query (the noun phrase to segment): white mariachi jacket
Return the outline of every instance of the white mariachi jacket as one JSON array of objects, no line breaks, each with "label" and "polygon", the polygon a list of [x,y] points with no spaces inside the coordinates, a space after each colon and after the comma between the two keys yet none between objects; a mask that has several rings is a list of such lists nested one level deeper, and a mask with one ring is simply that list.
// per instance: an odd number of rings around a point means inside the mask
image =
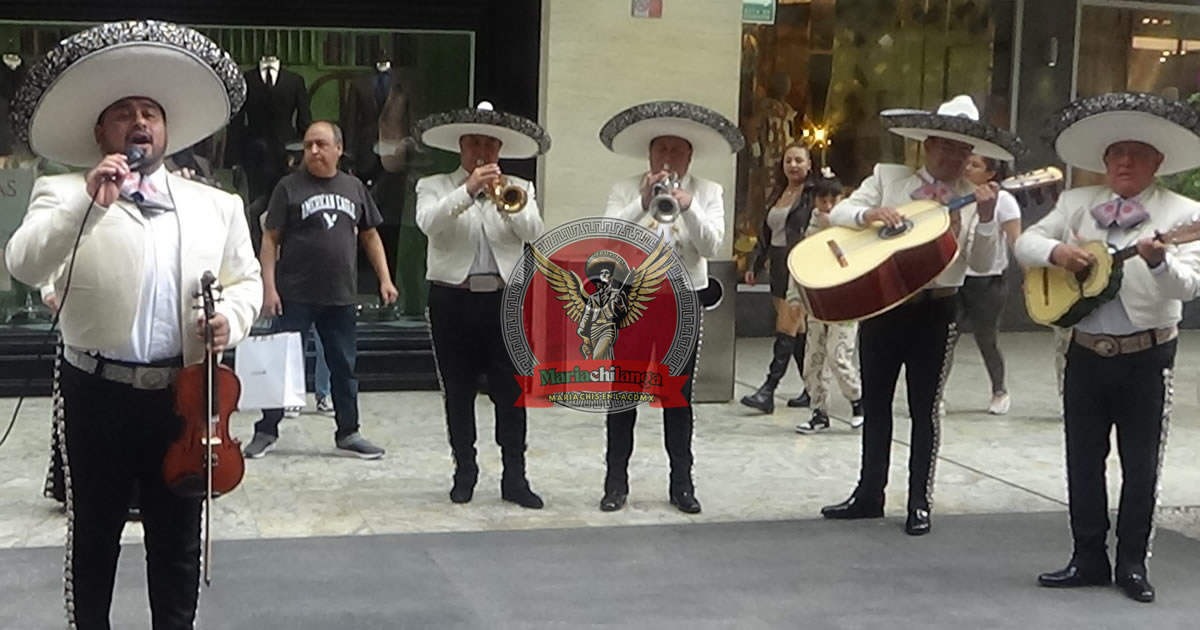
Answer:
[{"label": "white mariachi jacket", "polygon": [[[898,207],[913,201],[912,194],[926,183],[916,171],[906,166],[891,164],[878,164],[871,175],[847,198],[837,204],[829,214],[832,224],[848,227],[859,227],[863,212],[879,207]],[[960,209],[961,219],[960,229],[956,237],[959,244],[959,253],[954,262],[930,283],[926,288],[954,288],[962,286],[968,266],[973,270],[982,273],[988,271],[995,260],[997,247],[1000,246],[998,225],[994,219],[985,223],[978,221],[975,203]],[[960,178],[953,186],[954,193],[959,196],[968,195],[976,189],[966,178]]]},{"label": "white mariachi jacket", "polygon": [[[1144,260],[1136,256],[1124,262],[1122,283],[1118,296],[1132,324],[1139,330],[1148,330],[1176,325],[1182,318],[1182,303],[1200,296],[1200,244],[1194,243],[1169,248],[1164,268],[1152,272]],[[1100,226],[1091,213],[1091,209],[1117,197],[1107,186],[1090,186],[1064,192],[1053,209],[1042,220],[1030,227],[1017,239],[1014,250],[1019,263],[1031,267],[1049,267],[1051,251],[1060,243],[1078,244],[1090,241],[1109,241],[1109,229]],[[1183,222],[1195,219],[1200,211],[1200,203],[1157,186],[1153,186],[1136,197],[1151,217],[1110,245],[1122,249],[1158,231],[1164,232]]]},{"label": "white mariachi jacket", "polygon": [[[708,287],[708,272],[707,259],[718,256],[725,234],[725,215],[723,199],[723,187],[715,182],[698,177],[689,173],[680,180],[680,188],[692,194],[693,200],[689,210],[681,212],[679,217],[667,228],[676,251],[689,274],[694,290],[702,290]],[[606,216],[631,221],[657,231],[664,226],[655,221],[653,213],[642,209],[641,184],[645,174],[639,174],[616,182],[611,189],[606,209]]]},{"label": "white mariachi jacket", "polygon": [[424,177],[417,182],[416,222],[429,241],[427,252],[427,280],[456,284],[466,281],[481,240],[486,238],[503,279],[507,283],[523,252],[524,244],[531,243],[541,236],[544,230],[532,183],[521,178],[505,174],[506,182],[521,186],[527,193],[527,204],[523,210],[513,215],[501,213],[489,199],[475,200],[466,192],[465,182],[470,174],[460,167],[455,172]]},{"label": "white mariachi jacket", "polygon": [[[204,361],[204,343],[190,331],[199,313],[193,308],[201,275],[212,270],[222,288],[221,299],[214,307],[230,321],[230,347],[241,341],[249,332],[261,307],[263,292],[260,264],[254,255],[241,197],[168,173],[168,182],[176,208],[180,232],[181,277],[179,283],[184,363],[190,365]],[[79,244],[67,298],[60,317],[64,344],[108,353],[128,344],[139,305],[148,221],[135,205],[120,199],[109,207],[93,207]],[[12,275],[28,285],[40,286],[50,278],[61,301],[66,283],[65,265],[91,201],[81,172],[37,179],[25,219],[8,244],[5,256]]]}]

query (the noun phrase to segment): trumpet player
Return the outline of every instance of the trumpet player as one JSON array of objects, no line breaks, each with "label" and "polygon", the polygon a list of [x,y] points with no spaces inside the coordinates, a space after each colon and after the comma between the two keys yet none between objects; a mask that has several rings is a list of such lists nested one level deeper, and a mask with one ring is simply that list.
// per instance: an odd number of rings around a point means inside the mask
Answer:
[{"label": "trumpet player", "polygon": [[544,229],[531,182],[502,172],[498,159],[527,159],[548,151],[551,138],[539,125],[525,118],[495,111],[485,101],[479,107],[432,115],[416,123],[416,134],[426,146],[460,154],[460,167],[453,172],[421,178],[417,183],[416,220],[428,240],[427,279],[431,282],[428,312],[437,369],[444,398],[448,435],[455,466],[450,497],[454,503],[470,502],[477,482],[475,402],[480,374],[485,374],[495,415],[495,438],[502,451],[501,498],[526,508],[541,509],[544,501],[531,489],[525,473],[526,411],[515,405],[521,392],[500,330],[502,292],[526,245],[540,237]]},{"label": "trumpet player", "polygon": [[[725,231],[725,215],[722,185],[688,172],[694,155],[726,155],[741,149],[745,140],[734,124],[719,113],[691,103],[660,101],[637,105],[614,116],[600,131],[601,142],[615,153],[649,161],[649,171],[616,182],[611,189],[605,214],[648,226],[672,244],[689,275],[694,290],[700,291],[708,287],[707,259],[718,255]],[[702,507],[696,497],[692,476],[692,439],[694,419],[690,402],[698,348],[693,348],[684,371],[690,375],[682,395],[690,401],[686,407],[663,408],[665,441],[670,463],[669,501],[684,513],[699,513]],[[607,419],[607,470],[600,510],[615,511],[624,507],[629,490],[627,467],[632,451],[637,410],[610,413]]]}]

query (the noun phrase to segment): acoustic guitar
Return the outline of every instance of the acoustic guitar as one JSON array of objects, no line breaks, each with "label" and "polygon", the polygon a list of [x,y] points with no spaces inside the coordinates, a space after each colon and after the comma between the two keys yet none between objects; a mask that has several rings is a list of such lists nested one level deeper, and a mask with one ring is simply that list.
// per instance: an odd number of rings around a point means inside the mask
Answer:
[{"label": "acoustic guitar", "polygon": [[[1136,244],[1117,250],[1104,241],[1089,241],[1078,245],[1094,256],[1095,262],[1086,269],[1076,273],[1054,266],[1028,268],[1025,273],[1023,288],[1028,315],[1037,324],[1067,328],[1073,326],[1100,306],[1114,298],[1119,292],[1123,277],[1123,262],[1137,255]],[[1156,233],[1154,239],[1166,244],[1182,244],[1200,240],[1200,216],[1163,233]]]},{"label": "acoustic guitar", "polygon": [[[809,312],[818,320],[828,322],[850,322],[872,317],[894,308],[921,290],[953,263],[959,252],[956,236],[952,231],[950,213],[976,202],[974,193],[950,201],[944,205],[934,200],[914,201],[895,208],[905,221],[898,229],[878,222],[858,229],[838,226],[826,228],[803,239],[788,254],[788,270],[801,289],[801,296]],[[1001,189],[1013,192],[1057,183],[1064,177],[1059,169],[1051,167],[1009,178],[1000,183]]]}]

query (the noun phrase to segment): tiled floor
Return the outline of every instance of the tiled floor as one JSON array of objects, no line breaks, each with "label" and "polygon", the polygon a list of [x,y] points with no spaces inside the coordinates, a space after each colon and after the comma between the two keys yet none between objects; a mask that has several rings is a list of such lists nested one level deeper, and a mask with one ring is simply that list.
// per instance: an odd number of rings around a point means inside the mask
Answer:
[{"label": "tiled floor", "polygon": [[[492,414],[484,396],[477,403],[482,474],[474,502],[466,506],[451,504],[446,496],[451,468],[439,393],[429,392],[362,394],[363,433],[389,449],[386,458],[371,463],[335,455],[332,419],[311,414],[284,423],[279,448],[261,460],[249,461],[246,479],[239,489],[215,503],[213,534],[219,539],[607,526],[615,525],[816,518],[821,505],[842,500],[853,487],[858,467],[859,435],[842,420],[824,435],[799,436],[792,429],[806,412],[786,408],[782,401],[800,391],[794,365],[779,392],[780,403],[774,415],[760,415],[735,402],[699,406],[695,441],[697,494],[705,507],[702,515],[686,516],[666,503],[667,469],[658,410],[643,409],[633,464],[630,506],[618,513],[601,513],[597,507],[603,480],[604,416],[558,409],[530,411],[528,460],[531,482],[548,504],[543,511],[527,510],[499,501],[499,456],[491,437]],[[1065,494],[1061,423],[1058,418],[1050,334],[1013,332],[1002,339],[1008,355],[1013,407],[1009,416],[988,416],[986,376],[973,343],[966,337],[959,346],[949,389],[935,493],[936,514],[1063,511]],[[48,453],[49,425],[48,399],[27,400],[11,440],[0,451],[0,547],[59,546],[64,539],[64,519],[57,505],[41,496]],[[1161,524],[1200,538],[1200,429],[1196,385],[1200,362],[1200,334],[1184,334],[1177,368],[1175,409],[1162,482]],[[752,390],[764,374],[770,339],[742,339],[738,349],[738,397]],[[900,405],[889,490],[890,514],[904,509],[908,427]],[[245,413],[235,417],[235,434],[248,440],[254,416]],[[1120,471],[1113,455],[1110,484],[1115,503]],[[127,541],[141,540],[136,523],[125,530]],[[834,410],[844,418],[849,405],[838,399]],[[1062,533],[1065,553],[1068,533],[1064,514]],[[8,410],[15,400],[0,401],[0,410]]]}]

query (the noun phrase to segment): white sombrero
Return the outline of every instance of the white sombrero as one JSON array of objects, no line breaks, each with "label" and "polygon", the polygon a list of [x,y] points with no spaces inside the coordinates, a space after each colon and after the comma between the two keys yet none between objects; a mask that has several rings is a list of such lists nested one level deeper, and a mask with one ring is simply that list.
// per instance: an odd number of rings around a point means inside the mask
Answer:
[{"label": "white sombrero", "polygon": [[413,134],[426,146],[456,153],[460,152],[459,139],[465,135],[482,135],[492,137],[501,141],[500,157],[508,159],[523,159],[533,157],[547,152],[551,144],[551,137],[540,125],[524,117],[495,111],[489,102],[483,100],[476,109],[464,109],[430,115],[416,123]]},{"label": "white sombrero", "polygon": [[883,125],[893,133],[911,139],[922,141],[930,137],[939,137],[971,145],[975,153],[985,157],[1006,161],[1011,161],[1025,153],[1027,149],[1015,135],[980,120],[979,110],[970,96],[960,95],[941,105],[936,112],[912,109],[897,109],[885,110],[880,114]]},{"label": "white sombrero", "polygon": [[712,156],[738,152],[745,146],[745,140],[737,126],[720,113],[702,106],[680,101],[654,101],[633,106],[615,115],[601,128],[599,135],[601,142],[614,153],[643,159],[647,157],[650,143],[656,138],[664,136],[676,136],[687,140],[692,146],[693,154],[697,156]]},{"label": "white sombrero", "polygon": [[1054,148],[1063,161],[1075,167],[1099,173],[1107,171],[1103,159],[1107,148],[1118,142],[1135,141],[1151,145],[1164,155],[1164,161],[1158,171],[1158,175],[1168,175],[1200,167],[1200,113],[1188,105],[1167,100],[1155,95],[1140,93],[1113,93],[1082,99],[1069,105],[1049,120],[1043,139]]},{"label": "white sombrero", "polygon": [[94,135],[94,126],[103,110],[118,100],[134,96],[152,99],[163,108],[167,126],[166,156],[199,142],[224,127],[245,101],[245,80],[233,60],[211,40],[193,29],[170,23],[154,21],[129,21],[101,25],[68,37],[31,68],[13,100],[12,111],[15,132],[37,155],[71,166],[85,167],[95,165],[102,157]]}]

